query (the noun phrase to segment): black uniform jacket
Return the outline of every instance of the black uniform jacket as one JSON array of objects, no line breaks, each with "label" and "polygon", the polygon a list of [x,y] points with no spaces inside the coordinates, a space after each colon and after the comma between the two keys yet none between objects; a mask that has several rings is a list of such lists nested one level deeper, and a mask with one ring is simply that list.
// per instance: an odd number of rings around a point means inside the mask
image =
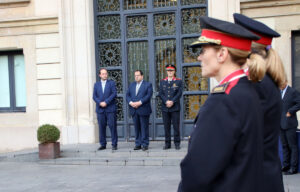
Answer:
[{"label": "black uniform jacket", "polygon": [[284,188],[282,179],[281,166],[279,157],[278,152],[278,141],[280,129],[280,120],[282,105],[280,90],[267,73],[261,82],[254,84],[256,90],[259,96],[261,101],[261,105],[263,109],[264,116],[263,139],[263,148],[264,158],[263,165],[264,169],[263,180],[263,191],[278,192],[284,192]]},{"label": "black uniform jacket", "polygon": [[263,118],[258,96],[252,84],[245,76],[232,82],[230,82],[225,92],[218,88],[214,88],[205,103],[200,109],[196,119],[195,126],[191,135],[187,154],[180,164],[181,170],[181,182],[177,191],[190,192],[261,192],[262,160],[263,156],[262,149],[262,134]]},{"label": "black uniform jacket", "polygon": [[[296,112],[299,110],[300,110],[300,93],[296,90],[295,89],[288,86],[284,95],[283,100],[283,106],[281,118],[281,129],[284,129],[297,128],[298,124]],[[286,113],[289,112],[291,115],[291,117],[286,117]]]},{"label": "black uniform jacket", "polygon": [[[160,81],[160,86],[159,95],[157,95],[161,98],[162,102],[162,111],[168,112],[179,111],[180,109],[180,100],[182,93],[182,80],[178,78],[173,77],[172,81],[169,82],[167,76],[166,78]],[[166,101],[169,100],[170,100],[174,102],[173,106],[171,108],[167,108],[166,105]]]}]

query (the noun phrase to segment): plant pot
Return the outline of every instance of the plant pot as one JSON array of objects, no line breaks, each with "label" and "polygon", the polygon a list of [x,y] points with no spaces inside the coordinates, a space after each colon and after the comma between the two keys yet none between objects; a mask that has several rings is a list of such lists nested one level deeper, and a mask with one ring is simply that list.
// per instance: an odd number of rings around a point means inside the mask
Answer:
[{"label": "plant pot", "polygon": [[58,142],[54,142],[56,143],[49,143],[39,144],[39,158],[42,159],[54,159],[59,157],[60,155],[60,143]]}]

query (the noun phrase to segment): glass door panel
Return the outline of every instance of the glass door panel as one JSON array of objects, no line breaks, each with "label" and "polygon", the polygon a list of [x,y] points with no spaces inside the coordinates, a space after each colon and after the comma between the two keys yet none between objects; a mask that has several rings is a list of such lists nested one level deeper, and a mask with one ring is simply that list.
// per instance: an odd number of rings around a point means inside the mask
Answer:
[{"label": "glass door panel", "polygon": [[128,62],[127,60],[128,66],[127,64],[128,70],[128,85],[130,85],[130,83],[135,81],[134,75],[134,71],[137,70],[142,70],[144,74],[144,79],[147,81],[149,81],[149,73],[148,54],[148,42],[144,41],[140,41],[142,42],[129,42],[128,45],[127,49],[128,51]]},{"label": "glass door panel", "polygon": [[147,7],[147,0],[124,0],[124,10],[142,9],[148,8]]},{"label": "glass door panel", "polygon": [[158,91],[159,85],[160,80],[164,79],[166,76],[165,66],[168,64],[171,64],[176,66],[176,40],[174,39],[169,39],[165,40],[159,40],[155,41],[155,55],[156,75],[156,86],[157,90],[154,91]]}]

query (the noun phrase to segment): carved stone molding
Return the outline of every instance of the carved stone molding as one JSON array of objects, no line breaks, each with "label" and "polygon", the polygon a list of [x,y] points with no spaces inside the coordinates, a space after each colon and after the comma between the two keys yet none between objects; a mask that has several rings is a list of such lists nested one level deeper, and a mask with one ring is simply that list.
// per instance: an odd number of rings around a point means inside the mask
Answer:
[{"label": "carved stone molding", "polygon": [[0,0],[0,4],[4,4],[19,3],[28,3],[31,1],[29,0]]},{"label": "carved stone molding", "polygon": [[0,9],[11,8],[19,7],[23,7],[28,6],[28,5],[30,2],[30,0],[0,0]]}]

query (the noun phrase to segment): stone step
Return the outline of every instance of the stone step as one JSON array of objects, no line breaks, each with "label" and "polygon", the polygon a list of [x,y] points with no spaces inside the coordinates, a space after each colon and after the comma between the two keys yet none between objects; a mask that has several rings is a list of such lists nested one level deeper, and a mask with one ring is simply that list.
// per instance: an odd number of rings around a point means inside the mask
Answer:
[{"label": "stone step", "polygon": [[62,158],[47,160],[39,160],[38,163],[41,164],[45,164],[50,165],[48,164],[63,165],[92,165],[111,166],[179,166],[180,162],[181,162],[182,158],[176,157],[167,157],[161,158],[157,157],[137,158],[125,158],[127,157],[121,158],[112,157],[110,158]]},{"label": "stone step", "polygon": [[129,150],[125,151],[125,150],[122,151],[118,150],[114,151],[110,150],[96,151],[69,151],[71,150],[63,151],[62,149],[61,153],[61,157],[63,158],[68,157],[84,157],[88,158],[101,157],[129,157],[127,158],[136,157],[180,157],[180,158],[184,157],[187,152],[185,151],[187,150],[165,150],[167,151],[161,150],[152,150],[144,151],[138,150],[140,151]]},{"label": "stone step", "polygon": [[99,144],[87,144],[61,145],[61,151],[60,158],[56,159],[48,160],[40,160],[38,157],[38,149],[28,150],[3,154],[0,154],[0,161],[16,161],[35,162],[43,164],[60,164],[64,165],[68,164],[73,165],[98,165],[109,166],[111,165],[128,166],[178,166],[181,161],[187,153],[187,142],[183,140],[180,150],[175,150],[174,146],[168,150],[163,150],[162,148],[165,142],[152,142],[147,151],[137,150],[133,150],[134,143],[130,142],[119,142],[118,148],[119,149],[115,151],[111,150],[111,146],[107,144],[107,149],[105,150],[98,151]]}]

